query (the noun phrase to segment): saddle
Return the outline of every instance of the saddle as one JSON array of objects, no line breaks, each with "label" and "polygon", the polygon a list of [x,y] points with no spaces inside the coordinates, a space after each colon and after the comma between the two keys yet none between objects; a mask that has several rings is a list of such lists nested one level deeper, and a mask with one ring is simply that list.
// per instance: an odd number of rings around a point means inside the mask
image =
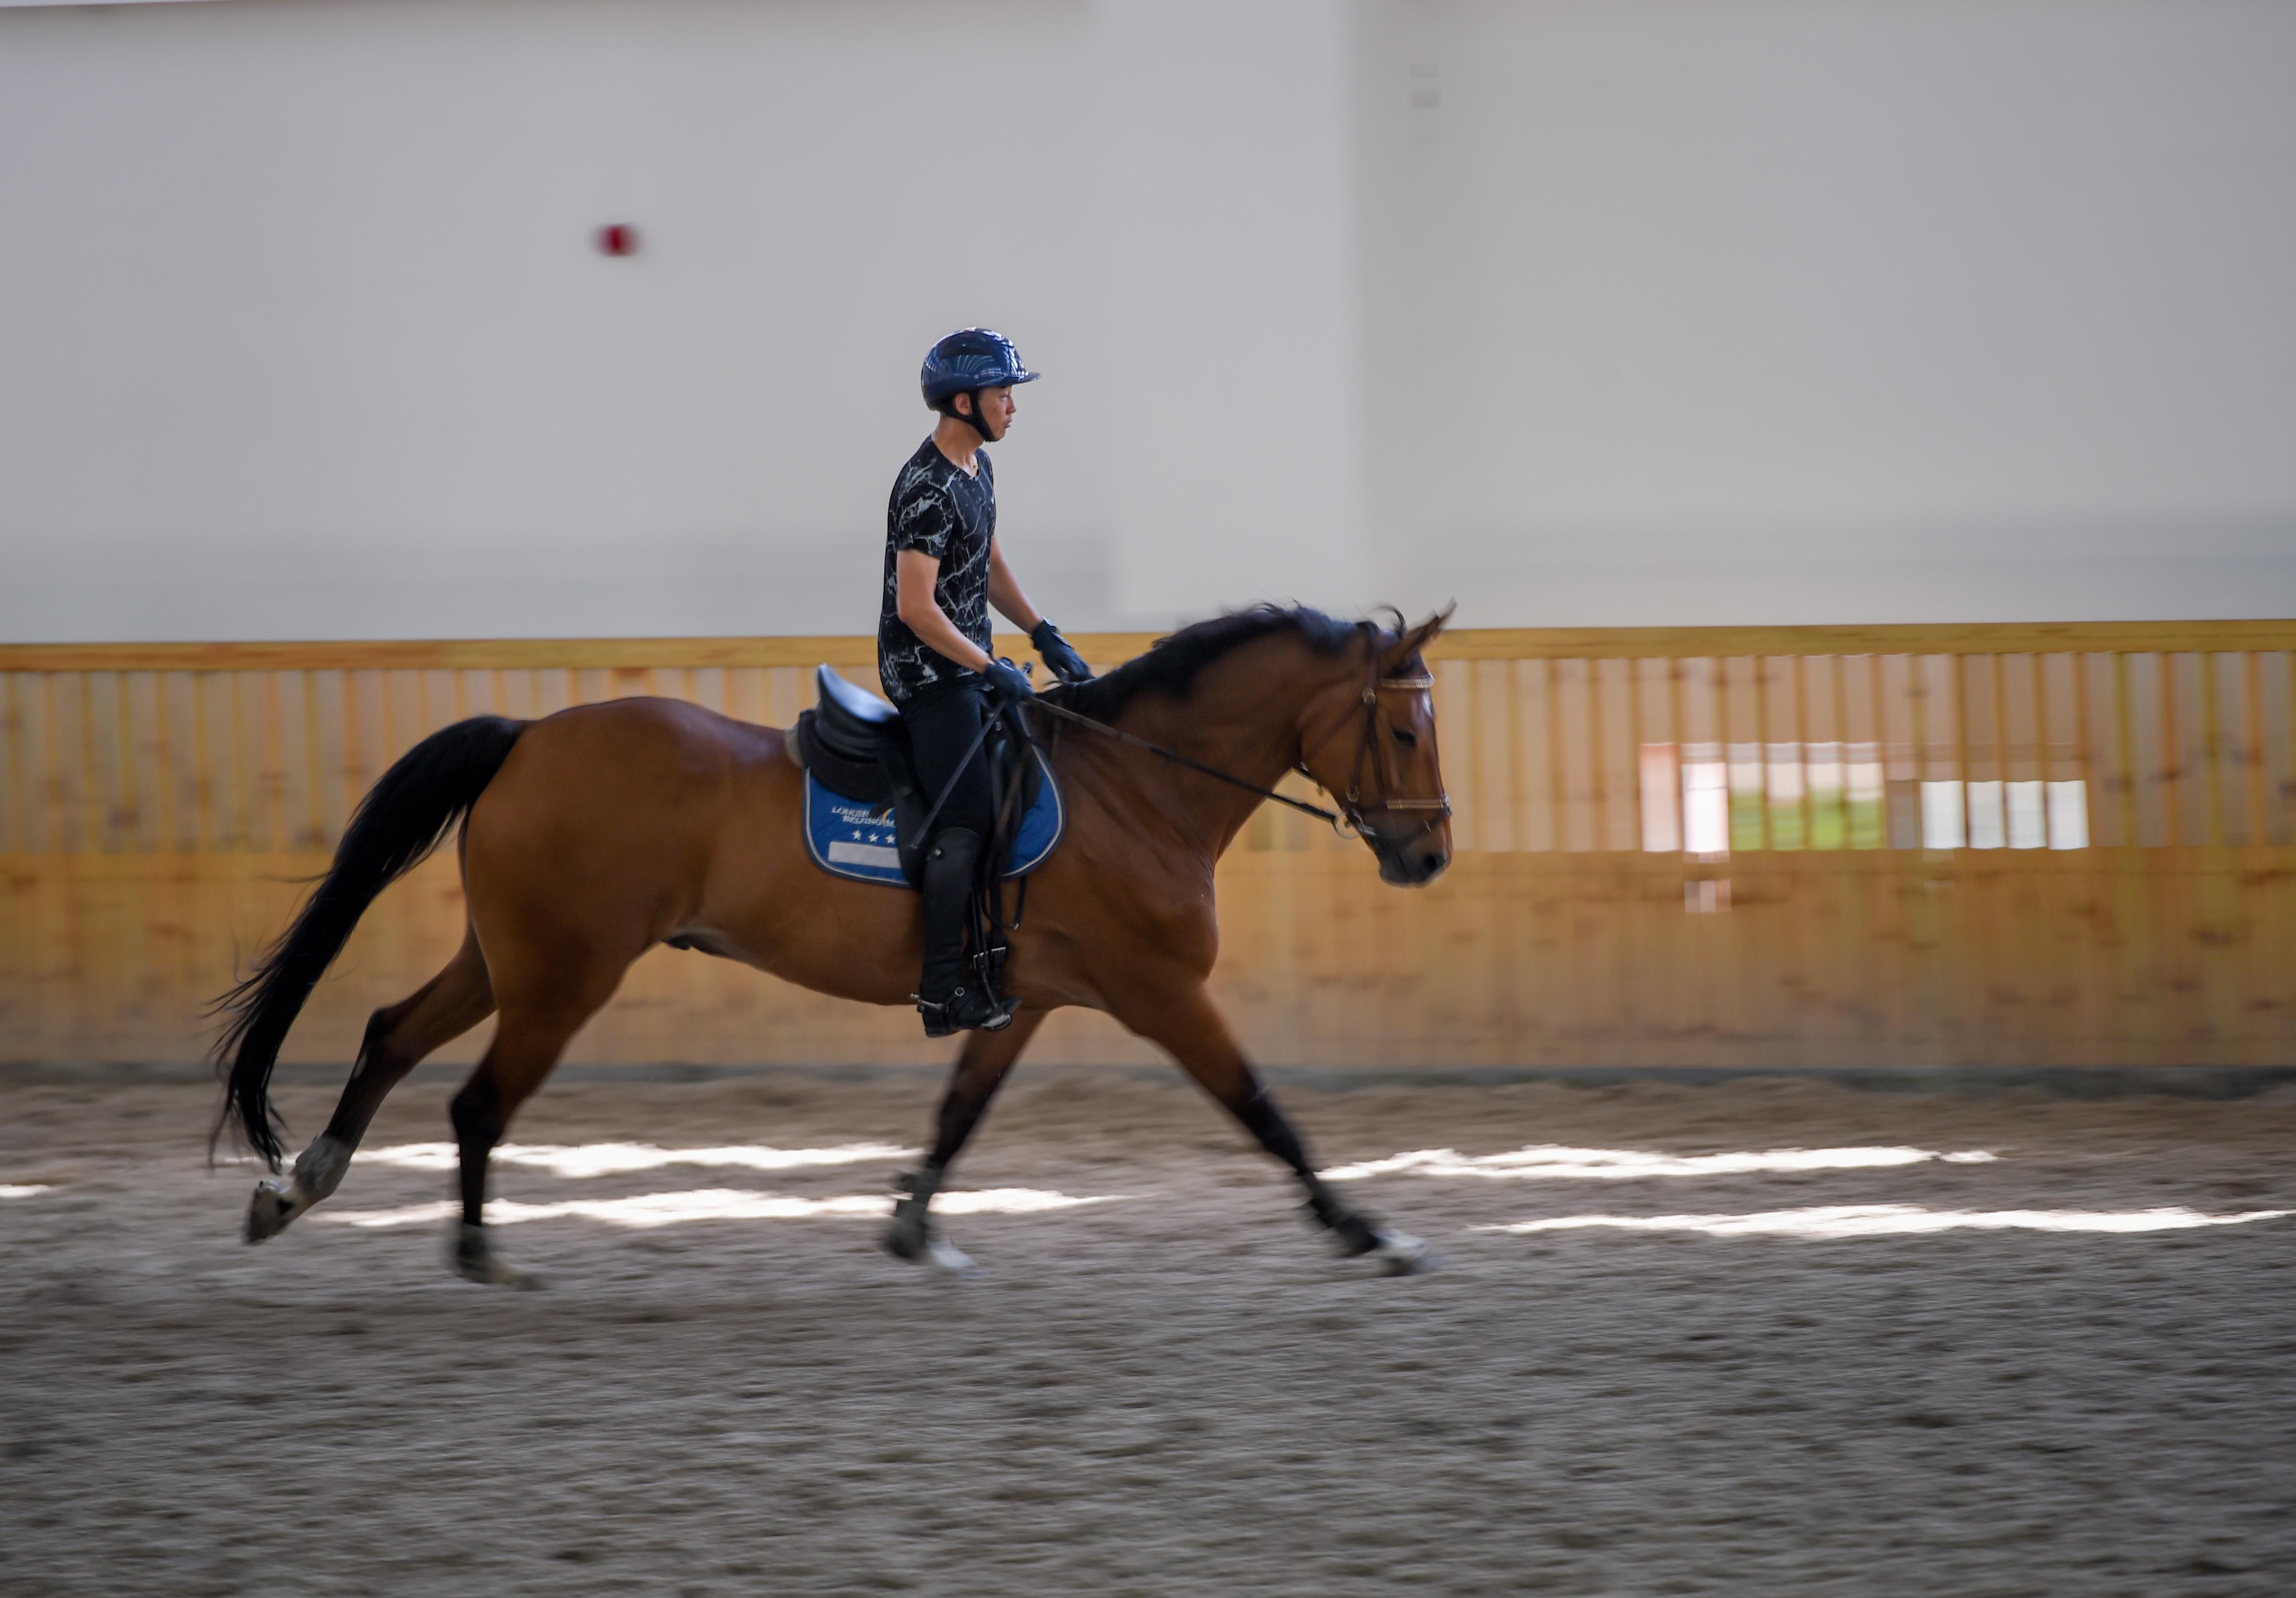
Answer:
[{"label": "saddle", "polygon": [[[937,796],[926,791],[916,772],[906,728],[892,704],[847,680],[824,663],[816,668],[817,703],[801,713],[784,750],[824,792],[808,797],[808,844],[824,869],[868,881],[893,881],[892,865],[911,888],[921,880],[924,826]],[[1060,800],[1042,757],[1012,734],[1002,717],[992,725],[984,745],[999,815],[1011,815],[1010,836],[1002,840],[1004,877],[1023,875],[1049,854],[1061,831]],[[894,835],[895,851],[860,838],[882,838],[887,829]],[[1016,803],[1007,806],[1005,799],[1016,780],[1022,786]]]}]

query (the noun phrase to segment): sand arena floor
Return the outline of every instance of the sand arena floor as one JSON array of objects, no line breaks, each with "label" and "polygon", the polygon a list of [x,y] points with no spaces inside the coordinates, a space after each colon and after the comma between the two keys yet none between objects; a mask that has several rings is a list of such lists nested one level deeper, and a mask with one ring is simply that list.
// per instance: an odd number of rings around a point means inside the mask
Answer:
[{"label": "sand arena floor", "polygon": [[[1690,1157],[1770,1150],[1890,1147],[1997,1156],[1784,1172],[1694,1165],[1603,1177],[1562,1157],[1529,1178],[1454,1161],[1365,1176],[1350,1191],[1444,1250],[1439,1274],[1382,1280],[1325,1254],[1276,1173],[1177,1079],[1025,1069],[961,1169],[961,1185],[1117,1201],[952,1221],[986,1274],[955,1282],[881,1258],[861,1200],[882,1192],[890,1158],[782,1168],[556,1156],[498,1168],[497,1197],[550,1209],[500,1234],[547,1291],[481,1290],[445,1274],[438,1221],[357,1226],[316,1213],[259,1250],[235,1240],[250,1173],[202,1166],[208,1092],[189,1086],[0,1088],[0,1592],[12,1594],[2277,1594],[2296,1587],[2296,1217],[2137,1233],[1969,1230],[1824,1238],[1582,1227],[1524,1233],[1471,1229],[1544,1218],[1808,1215],[1867,1228],[1926,1214],[2296,1210],[2296,1102],[1883,1094],[1810,1085],[1361,1088],[1285,1094],[1329,1164],[1448,1147],[1466,1161],[1541,1143]],[[922,1075],[862,1083],[784,1073],[696,1085],[554,1084],[514,1128],[521,1144],[808,1148],[917,1140],[938,1085]],[[355,1167],[332,1209],[385,1217],[447,1193],[420,1152]],[[386,1107],[370,1151],[441,1141],[447,1082],[417,1079]],[[750,1193],[748,1218],[678,1218],[698,1192]],[[332,1088],[282,1093],[299,1134],[323,1120]]]}]

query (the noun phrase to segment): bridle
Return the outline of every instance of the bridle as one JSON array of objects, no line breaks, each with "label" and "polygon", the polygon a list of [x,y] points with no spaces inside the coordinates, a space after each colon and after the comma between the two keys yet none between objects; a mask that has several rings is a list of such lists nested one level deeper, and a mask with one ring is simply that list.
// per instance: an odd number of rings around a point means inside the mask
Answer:
[{"label": "bridle", "polygon": [[[1341,808],[1335,811],[1306,802],[1194,760],[1167,746],[1158,745],[1038,696],[1025,701],[1025,706],[1094,730],[1166,760],[1322,820],[1341,836],[1358,836],[1390,849],[1408,846],[1449,819],[1453,812],[1446,793],[1424,799],[1393,797],[1387,765],[1379,751],[1384,713],[1380,696],[1386,692],[1431,692],[1433,676],[1423,669],[1411,676],[1381,676],[1377,651],[1374,650],[1358,702],[1364,717],[1345,794],[1334,794]],[[1427,820],[1407,835],[1398,838],[1372,831],[1366,821],[1368,813],[1430,811]],[[1319,748],[1339,735],[1359,706],[1351,704],[1338,723],[1312,746]],[[1303,740],[1300,758],[1293,768],[1321,787],[1305,761],[1310,745]],[[1378,786],[1378,795],[1366,803],[1363,787],[1366,766]]]},{"label": "bridle", "polygon": [[[1341,812],[1333,820],[1334,830],[1375,840],[1390,848],[1405,848],[1447,821],[1454,812],[1445,791],[1428,799],[1395,798],[1384,752],[1387,741],[1380,735],[1387,720],[1381,696],[1387,692],[1431,692],[1435,679],[1424,668],[1412,676],[1382,676],[1374,651],[1357,704],[1349,706],[1332,730],[1312,746],[1319,748],[1339,735],[1360,709],[1360,730],[1345,793],[1335,795]],[[1407,834],[1398,837],[1373,831],[1366,823],[1367,812],[1429,812],[1425,820]],[[1313,782],[1316,781],[1305,760],[1310,746],[1303,740],[1301,759],[1294,768]],[[1363,787],[1366,768],[1377,786],[1377,795],[1367,802]]]}]

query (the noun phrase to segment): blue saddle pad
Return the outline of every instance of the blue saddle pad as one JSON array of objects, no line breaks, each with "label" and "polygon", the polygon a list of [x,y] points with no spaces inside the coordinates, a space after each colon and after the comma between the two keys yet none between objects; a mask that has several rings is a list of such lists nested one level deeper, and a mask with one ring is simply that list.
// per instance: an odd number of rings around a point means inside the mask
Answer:
[{"label": "blue saddle pad", "polygon": [[[816,864],[832,875],[906,889],[911,887],[900,867],[893,807],[890,800],[876,804],[854,799],[826,788],[809,769],[805,774],[804,830],[808,852]],[[1044,775],[1037,797],[1023,816],[1004,865],[1004,877],[1021,877],[1042,864],[1058,844],[1064,830],[1064,811],[1057,782],[1041,753],[1031,751]]]}]

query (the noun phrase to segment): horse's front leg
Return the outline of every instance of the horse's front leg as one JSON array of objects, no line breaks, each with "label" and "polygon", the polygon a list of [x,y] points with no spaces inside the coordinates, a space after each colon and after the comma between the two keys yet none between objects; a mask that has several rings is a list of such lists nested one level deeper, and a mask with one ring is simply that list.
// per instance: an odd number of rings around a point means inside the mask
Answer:
[{"label": "horse's front leg", "polygon": [[931,1202],[942,1186],[948,1168],[971,1136],[997,1090],[1046,1012],[1023,1009],[1002,1031],[969,1033],[939,1110],[934,1144],[917,1172],[901,1175],[892,1223],[883,1239],[883,1248],[898,1258],[914,1261],[926,1259],[955,1274],[970,1270],[972,1261],[935,1233],[930,1216]]},{"label": "horse's front leg", "polygon": [[1351,1208],[1334,1195],[1315,1169],[1301,1138],[1258,1078],[1220,1012],[1200,984],[1142,996],[1117,1016],[1126,1026],[1170,1052],[1183,1069],[1270,1152],[1292,1170],[1305,1192],[1305,1207],[1314,1219],[1330,1233],[1345,1256],[1371,1256],[1392,1274],[1407,1274],[1431,1265],[1432,1253],[1422,1241]]}]

